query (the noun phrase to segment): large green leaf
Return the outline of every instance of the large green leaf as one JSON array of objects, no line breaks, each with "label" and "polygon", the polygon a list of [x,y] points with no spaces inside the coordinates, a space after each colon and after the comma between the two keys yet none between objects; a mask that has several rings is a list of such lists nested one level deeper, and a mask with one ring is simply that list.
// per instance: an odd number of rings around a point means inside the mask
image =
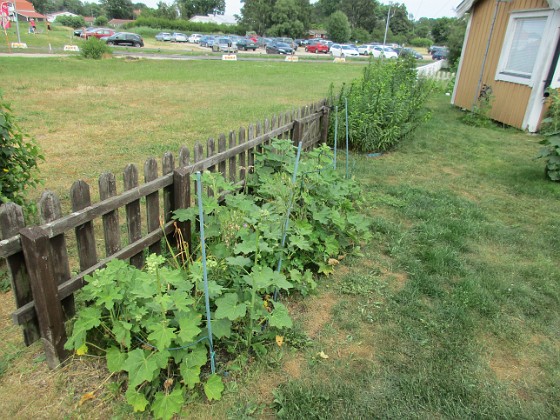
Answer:
[{"label": "large green leaf", "polygon": [[182,388],[177,386],[171,393],[159,392],[156,393],[152,408],[155,418],[167,420],[171,419],[174,415],[179,413],[185,401]]},{"label": "large green leaf", "polygon": [[274,309],[269,317],[269,325],[273,327],[280,328],[291,328],[293,324],[287,309],[282,303],[278,302],[274,302]]},{"label": "large green leaf", "polygon": [[116,320],[113,323],[112,331],[115,337],[115,340],[121,345],[129,349],[131,345],[131,332],[132,324],[124,321]]},{"label": "large green leaf", "polygon": [[224,337],[229,338],[231,335],[231,330],[232,322],[228,319],[212,319],[211,322],[212,329],[212,333],[215,337],[219,339]]},{"label": "large green leaf", "polygon": [[204,385],[204,390],[208,400],[220,400],[224,387],[221,377],[216,374],[214,374],[209,377],[208,381]]},{"label": "large green leaf", "polygon": [[125,396],[127,401],[133,408],[134,412],[143,412],[149,403],[144,394],[137,391],[133,388],[129,386],[126,392]]},{"label": "large green leaf", "polygon": [[159,372],[160,368],[158,365],[158,360],[154,357],[149,357],[154,354],[144,350],[140,349],[136,349],[128,353],[127,358],[123,365],[123,370],[127,371],[129,376],[129,387],[134,388],[145,381],[151,382],[156,377]]},{"label": "large green leaf", "polygon": [[201,320],[202,315],[193,311],[188,311],[190,312],[180,314],[177,320],[179,324],[180,332],[179,330],[178,336],[180,340],[180,344],[183,345],[193,342],[202,330],[199,327]]},{"label": "large green leaf", "polygon": [[120,371],[124,370],[124,363],[127,357],[127,353],[122,353],[118,348],[114,347],[109,347],[111,348],[107,349],[106,356],[107,366],[108,370],[112,373],[120,372]]},{"label": "large green leaf", "polygon": [[100,325],[101,325],[101,309],[97,307],[92,306],[81,309],[78,318],[74,324],[72,336],[67,341],[64,347],[69,350],[77,349],[83,346],[86,341],[87,331]]},{"label": "large green leaf", "polygon": [[246,303],[238,301],[238,297],[236,293],[229,293],[219,298],[215,301],[217,308],[215,313],[216,319],[221,319],[226,318],[232,321],[236,320],[245,316],[247,307]]},{"label": "large green leaf", "polygon": [[167,327],[167,322],[163,323],[157,323],[150,326],[151,333],[147,337],[151,344],[160,350],[164,350],[170,347],[171,344],[175,338],[175,328]]}]

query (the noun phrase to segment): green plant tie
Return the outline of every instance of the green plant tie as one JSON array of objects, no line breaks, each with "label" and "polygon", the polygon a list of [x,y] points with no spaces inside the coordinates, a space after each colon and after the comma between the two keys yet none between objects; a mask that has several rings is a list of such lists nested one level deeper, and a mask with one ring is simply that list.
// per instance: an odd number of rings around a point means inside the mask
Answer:
[{"label": "green plant tie", "polygon": [[199,210],[200,238],[200,243],[202,255],[203,276],[204,284],[205,300],[209,348],[209,353],[210,357],[212,374],[215,374],[215,353],[213,347],[211,319],[207,270],[204,225],[203,205],[202,194],[202,183],[200,171],[196,172],[197,190],[198,206]]},{"label": "green plant tie", "polygon": [[[292,190],[290,196],[289,205],[286,213],[286,217],[282,236],[281,245],[280,255],[277,267],[277,273],[280,273],[282,266],[283,259],[282,252],[284,251],[288,228],[289,228],[289,224],[291,211],[293,207],[294,195],[294,189],[296,184],[298,168],[301,155],[302,147],[302,142],[300,141],[298,145],[297,153],[295,161],[293,174],[292,177]],[[278,300],[278,289],[276,288],[274,292],[274,301]]]}]

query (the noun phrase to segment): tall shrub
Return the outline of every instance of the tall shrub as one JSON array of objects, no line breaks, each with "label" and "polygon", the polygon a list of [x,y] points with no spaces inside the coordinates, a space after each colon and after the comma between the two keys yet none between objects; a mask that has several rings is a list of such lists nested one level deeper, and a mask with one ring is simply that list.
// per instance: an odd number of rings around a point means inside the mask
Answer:
[{"label": "tall shrub", "polygon": [[89,39],[83,42],[80,52],[83,57],[89,59],[101,59],[106,54],[112,54],[110,47],[104,42],[94,37],[90,37]]},{"label": "tall shrub", "polygon": [[24,134],[16,124],[11,109],[8,104],[4,102],[0,92],[0,203],[13,202],[28,208],[31,208],[26,199],[26,190],[37,186],[39,182],[36,171],[37,169],[38,161],[43,159],[38,146],[33,139]]},{"label": "tall shrub", "polygon": [[[402,140],[413,133],[420,125],[428,119],[430,114],[425,105],[428,98],[433,89],[433,82],[423,78],[419,78],[412,58],[402,58],[397,60],[390,60],[374,59],[364,70],[363,77],[349,85],[343,86],[338,95],[332,98],[333,103],[339,105],[339,111],[344,111],[345,99],[348,99],[349,127],[350,145],[354,150],[362,152],[380,152],[390,150]],[[344,127],[338,131],[339,141],[344,138]]]}]

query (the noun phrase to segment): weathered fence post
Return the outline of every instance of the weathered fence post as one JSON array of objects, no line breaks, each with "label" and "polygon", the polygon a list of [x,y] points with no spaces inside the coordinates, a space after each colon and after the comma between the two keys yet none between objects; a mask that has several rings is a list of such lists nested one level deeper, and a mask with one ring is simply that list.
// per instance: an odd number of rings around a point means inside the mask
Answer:
[{"label": "weathered fence post", "polygon": [[[160,229],[159,212],[160,209],[159,204],[159,194],[157,191],[146,196],[146,213],[148,233]],[[152,157],[145,162],[144,169],[144,178],[146,183],[157,179],[158,175],[157,161]],[[149,246],[149,253],[161,254],[161,241],[159,241]]]},{"label": "weathered fence post", "polygon": [[[235,183],[237,178],[237,171],[236,160],[237,160],[235,155],[234,155],[229,158],[229,178],[230,182]],[[236,136],[234,131],[230,131],[228,139],[228,146],[230,150],[236,146]]]},{"label": "weathered fence post", "polygon": [[[19,308],[32,301],[33,297],[27,267],[23,252],[19,252],[6,258],[7,265],[10,277],[13,294],[15,299],[16,307]],[[18,234],[20,229],[25,226],[24,216],[21,207],[13,203],[7,203],[0,206],[0,239],[8,239]],[[22,324],[24,341],[27,346],[40,339],[39,327],[36,315]]]},{"label": "weathered fence post", "polygon": [[[75,228],[75,232],[77,243],[80,266],[80,270],[83,271],[97,263],[97,257],[95,240],[93,222],[89,221]],[[72,202],[72,208],[74,212],[81,210],[91,205],[89,185],[82,180],[73,182],[70,193]]]},{"label": "weathered fence post", "polygon": [[329,123],[330,119],[330,109],[327,105],[326,101],[323,102],[322,110],[323,114],[321,117],[320,126],[321,124],[321,137],[320,142],[324,144],[326,144],[328,140]]},{"label": "weathered fence post", "polygon": [[[135,200],[125,206],[126,210],[126,214],[128,233],[129,245],[142,238],[141,225],[141,217],[140,202],[139,200]],[[135,165],[129,164],[124,171],[124,187],[125,191],[138,187],[138,171]],[[130,263],[136,267],[141,268],[144,262],[143,253],[140,252],[130,258]]]},{"label": "weathered fence post", "polygon": [[[238,160],[239,168],[239,176],[241,181],[245,181],[247,172],[246,159],[246,152],[243,152],[238,155],[239,156]],[[246,137],[246,132],[245,128],[241,127],[239,130],[238,144],[240,145],[244,143],[245,143]]]},{"label": "weathered fence post", "polygon": [[55,277],[48,235],[39,227],[21,228],[20,234],[23,251],[28,267],[31,289],[33,293],[35,309],[38,318],[42,342],[44,346],[47,364],[53,370],[65,360],[67,352],[63,349],[67,338],[65,330],[63,310],[59,299],[57,281]]},{"label": "weathered fence post", "polygon": [[[112,210],[102,216],[104,235],[106,257],[109,257],[121,249],[121,240],[119,219],[118,210]],[[104,200],[114,196],[117,194],[116,178],[114,174],[107,172],[101,174],[98,180],[100,199]]]},{"label": "weathered fence post", "polygon": [[[189,171],[185,167],[181,167],[174,170],[173,174],[174,200],[174,208],[177,209],[189,208],[191,200],[191,180]],[[177,222],[178,229],[181,231],[182,237],[187,244],[189,253],[192,253],[191,226],[190,220],[185,222]]]},{"label": "weathered fence post", "polygon": [[[60,234],[50,239],[51,261],[51,265],[55,279],[56,285],[60,285],[71,278],[66,242],[64,234]],[[39,204],[42,223],[46,224],[62,217],[62,212],[60,202],[57,196],[53,193],[49,191],[45,191],[42,195]],[[74,295],[70,295],[62,301],[62,306],[64,311],[65,319],[69,319],[74,315],[75,311]]]},{"label": "weathered fence post", "polygon": [[293,128],[292,141],[295,146],[297,146],[303,139],[303,129],[304,124],[299,121],[301,120],[296,120],[295,119]]}]

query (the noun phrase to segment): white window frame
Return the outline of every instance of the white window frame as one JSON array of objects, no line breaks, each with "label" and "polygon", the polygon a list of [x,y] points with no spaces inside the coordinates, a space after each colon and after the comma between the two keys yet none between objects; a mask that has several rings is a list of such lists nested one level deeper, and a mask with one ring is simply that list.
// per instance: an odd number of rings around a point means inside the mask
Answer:
[{"label": "white window frame", "polygon": [[[549,9],[541,9],[532,11],[512,12],[510,16],[501,52],[495,77],[495,80],[503,81],[525,85],[532,87],[535,83],[539,81],[540,65],[545,56],[547,49],[551,47],[546,44],[547,34],[549,34],[553,11]],[[540,18],[547,18],[544,29],[542,41],[536,56],[535,63],[532,74],[528,77],[520,76],[507,72],[507,64],[514,38],[517,21],[521,19]]]}]

